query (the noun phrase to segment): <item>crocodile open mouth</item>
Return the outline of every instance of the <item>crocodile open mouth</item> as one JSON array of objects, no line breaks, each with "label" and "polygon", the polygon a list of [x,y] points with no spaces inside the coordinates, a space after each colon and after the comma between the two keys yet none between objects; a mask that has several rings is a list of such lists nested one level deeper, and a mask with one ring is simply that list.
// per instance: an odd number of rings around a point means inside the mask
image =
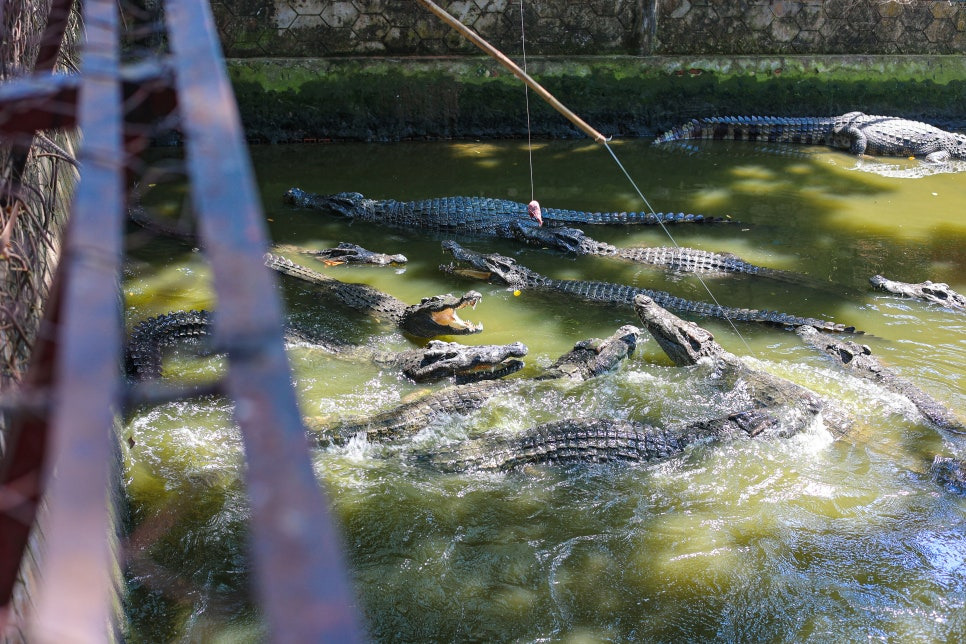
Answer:
[{"label": "crocodile open mouth", "polygon": [[449,264],[444,267],[444,271],[448,273],[479,280],[489,281],[492,275],[492,272],[475,269],[458,267],[456,264]]},{"label": "crocodile open mouth", "polygon": [[482,331],[482,324],[476,324],[463,320],[459,315],[457,311],[468,307],[475,310],[476,305],[482,301],[482,295],[475,291],[471,291],[463,296],[457,305],[438,310],[431,313],[432,321],[443,327],[461,330],[469,330],[475,332]]}]

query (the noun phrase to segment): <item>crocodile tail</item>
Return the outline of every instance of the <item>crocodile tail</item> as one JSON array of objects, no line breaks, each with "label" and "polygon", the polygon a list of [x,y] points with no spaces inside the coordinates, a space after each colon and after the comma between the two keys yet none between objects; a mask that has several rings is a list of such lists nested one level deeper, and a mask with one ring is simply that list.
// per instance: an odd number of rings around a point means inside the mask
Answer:
[{"label": "crocodile tail", "polygon": [[663,302],[657,297],[651,298],[666,308],[704,316],[743,322],[754,322],[788,328],[795,328],[803,326],[810,326],[822,331],[840,333],[863,333],[854,327],[817,318],[796,316],[778,311],[762,310],[747,308],[736,308],[702,302],[693,301],[670,296],[667,302]]},{"label": "crocodile tail", "polygon": [[750,263],[731,253],[719,253],[684,247],[631,247],[616,249],[615,256],[635,263],[656,266],[681,273],[692,273],[714,275],[739,274],[748,274],[775,279],[786,283],[812,285],[806,275],[762,266]]},{"label": "crocodile tail", "polygon": [[550,289],[570,294],[592,302],[632,305],[637,295],[646,295],[663,307],[674,312],[744,322],[753,322],[789,328],[804,326],[812,326],[819,330],[840,333],[860,333],[855,327],[816,318],[795,316],[780,312],[745,308],[736,308],[678,297],[664,291],[654,290],[628,285],[596,281],[572,280],[557,280],[537,275],[541,282],[531,278],[529,285]]},{"label": "crocodile tail", "polygon": [[129,378],[138,381],[160,378],[162,373],[162,349],[182,339],[208,337],[211,333],[212,315],[209,311],[193,310],[168,313],[141,321],[133,329],[125,350],[125,369]]},{"label": "crocodile tail", "polygon": [[731,221],[729,218],[690,213],[620,212],[588,212],[563,209],[543,208],[542,212],[544,221],[553,225],[572,224],[618,225],[652,225],[686,223],[719,223]]},{"label": "crocodile tail", "polygon": [[725,116],[694,119],[683,125],[671,129],[656,138],[654,144],[696,139],[719,140],[754,141],[774,143],[820,144],[827,145],[831,143],[835,124],[834,119],[822,117],[771,117],[749,116]]},{"label": "crocodile tail", "polygon": [[[795,328],[803,326],[811,326],[823,331],[841,333],[863,333],[850,326],[816,318],[796,316],[777,311],[762,310],[747,308],[736,308],[682,298],[663,291],[654,291],[646,289],[634,288],[637,293],[646,295],[663,307],[678,313],[725,319],[733,321],[760,323],[788,328]],[[621,292],[621,298],[626,299],[630,292]],[[633,303],[633,295],[629,299]]]}]

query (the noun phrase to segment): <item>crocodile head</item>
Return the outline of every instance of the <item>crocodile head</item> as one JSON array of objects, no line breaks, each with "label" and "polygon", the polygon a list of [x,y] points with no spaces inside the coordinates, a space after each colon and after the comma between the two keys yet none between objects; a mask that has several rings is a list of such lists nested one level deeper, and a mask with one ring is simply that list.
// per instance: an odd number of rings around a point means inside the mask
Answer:
[{"label": "crocodile head", "polygon": [[340,242],[334,247],[317,250],[305,248],[290,244],[277,244],[272,247],[277,252],[297,253],[313,257],[327,266],[336,266],[346,264],[363,264],[383,266],[393,264],[404,264],[408,262],[407,256],[400,254],[388,254],[371,251],[355,244],[344,242]]},{"label": "crocodile head", "polygon": [[404,332],[417,337],[429,338],[444,335],[466,335],[480,333],[483,329],[481,324],[475,324],[462,320],[457,313],[458,310],[469,306],[474,308],[482,299],[482,295],[475,291],[470,291],[461,296],[447,294],[424,298],[419,303],[406,308],[399,325]]},{"label": "crocodile head", "polygon": [[870,278],[870,283],[874,286],[890,293],[907,297],[916,298],[932,302],[950,308],[966,310],[966,297],[951,289],[946,283],[935,283],[928,280],[917,284],[907,283],[890,280],[880,275],[875,275]]},{"label": "crocodile head", "polygon": [[374,252],[352,243],[341,242],[335,247],[311,253],[316,259],[330,266],[344,264],[371,264],[375,265],[404,264],[408,262],[407,256],[400,254],[389,254]]},{"label": "crocodile head", "polygon": [[532,284],[536,274],[524,267],[517,265],[516,261],[511,258],[496,254],[485,254],[467,249],[450,240],[444,240],[441,247],[450,253],[455,261],[449,264],[440,265],[440,270],[446,273],[459,275],[488,281],[499,284],[521,288]]},{"label": "crocodile head", "polygon": [[871,374],[881,373],[883,367],[872,354],[870,347],[866,345],[861,345],[852,341],[839,339],[819,331],[813,327],[804,324],[795,330],[797,335],[808,344],[837,360],[846,368],[865,371]]},{"label": "crocodile head", "polygon": [[567,377],[577,380],[586,380],[614,369],[620,361],[631,355],[635,349],[640,338],[641,330],[634,325],[624,325],[608,338],[603,339],[595,338],[578,342],[573,349],[559,357],[547,371],[547,377]]},{"label": "crocodile head", "polygon": [[490,345],[468,346],[456,343],[432,340],[424,348],[407,351],[411,356],[403,370],[406,376],[417,382],[434,381],[455,376],[456,382],[460,384],[485,380],[494,380],[519,371],[525,364],[517,358],[527,355],[528,348],[520,342],[503,345]]},{"label": "crocodile head", "polygon": [[634,300],[634,308],[644,325],[675,365],[684,366],[696,364],[701,358],[715,358],[723,356],[726,352],[714,339],[712,334],[693,322],[682,320],[659,305],[646,295],[637,295]]},{"label": "crocodile head", "polygon": [[539,226],[530,221],[523,222],[515,221],[510,224],[510,231],[516,239],[533,246],[552,248],[562,251],[579,255],[596,254],[606,254],[605,249],[608,245],[588,237],[582,230],[576,228]]},{"label": "crocodile head", "polygon": [[345,192],[328,195],[307,192],[298,188],[291,188],[282,196],[285,203],[299,207],[311,208],[325,210],[350,218],[361,216],[370,209],[375,202],[356,192]]}]

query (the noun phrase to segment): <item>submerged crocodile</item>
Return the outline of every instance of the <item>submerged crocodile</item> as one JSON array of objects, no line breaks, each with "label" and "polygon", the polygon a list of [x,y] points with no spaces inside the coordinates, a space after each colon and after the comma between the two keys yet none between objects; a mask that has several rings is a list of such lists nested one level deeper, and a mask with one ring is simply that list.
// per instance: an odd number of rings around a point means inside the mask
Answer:
[{"label": "submerged crocodile", "polygon": [[931,465],[930,470],[934,480],[940,485],[949,491],[959,495],[966,496],[966,461],[959,459],[937,455]]},{"label": "submerged crocodile", "polygon": [[277,255],[267,253],[264,258],[267,266],[285,275],[310,283],[350,308],[394,323],[403,331],[415,337],[428,338],[444,335],[463,335],[480,333],[483,326],[463,321],[456,312],[468,306],[475,307],[482,299],[482,294],[472,290],[461,296],[447,294],[424,298],[416,305],[409,305],[388,294],[366,285],[342,282]]},{"label": "submerged crocodile", "polygon": [[382,442],[412,435],[441,418],[452,415],[464,415],[481,408],[487,401],[499,394],[517,390],[523,382],[534,382],[556,380],[583,381],[597,376],[616,367],[618,363],[633,353],[641,331],[636,327],[627,324],[607,338],[580,341],[569,351],[531,378],[520,380],[489,380],[447,387],[375,415],[332,422],[324,418],[309,418],[305,421],[321,446],[345,443],[360,433],[370,442]]},{"label": "submerged crocodile", "polygon": [[881,364],[868,346],[858,344],[852,341],[836,338],[820,332],[810,327],[802,327],[797,330],[798,335],[808,344],[822,351],[854,375],[870,380],[891,391],[909,399],[924,417],[939,428],[955,433],[966,434],[966,427],[950,410],[910,382]]},{"label": "submerged crocodile", "polygon": [[583,418],[567,419],[539,425],[516,437],[488,435],[462,443],[448,450],[413,455],[413,460],[422,465],[445,471],[485,470],[506,471],[525,465],[541,463],[557,464],[623,461],[639,462],[668,457],[699,441],[771,436],[786,437],[804,431],[822,419],[834,433],[845,433],[849,423],[835,414],[828,414],[824,401],[809,390],[779,377],[749,367],[739,358],[723,349],[714,339],[712,334],[695,324],[676,317],[647,296],[637,296],[634,301],[635,309],[644,325],[676,366],[688,366],[706,362],[710,384],[724,392],[727,409],[719,416],[674,424],[664,427],[623,419]]},{"label": "submerged crocodile", "polygon": [[737,140],[824,145],[845,150],[857,155],[908,156],[922,157],[931,162],[940,162],[952,159],[966,159],[966,135],[949,132],[925,123],[889,116],[868,115],[857,111],[833,117],[779,117],[735,116],[694,119],[655,138],[655,144],[693,139]]},{"label": "submerged crocodile", "polygon": [[[459,384],[500,378],[520,370],[524,365],[518,358],[526,355],[527,347],[519,342],[506,345],[491,345],[469,346],[433,340],[424,347],[395,352],[375,350],[291,328],[286,332],[286,339],[291,342],[307,342],[340,358],[370,361],[379,366],[400,370],[406,377],[418,382],[436,381],[453,377]],[[141,321],[133,328],[125,350],[125,362],[128,375],[132,380],[141,381],[162,377],[163,348],[191,340],[208,340],[213,334],[213,314],[204,310],[171,312]]]},{"label": "submerged crocodile", "polygon": [[966,312],[966,297],[951,289],[946,283],[934,283],[928,280],[918,284],[908,283],[890,280],[880,275],[876,275],[870,278],[870,283],[875,287],[893,294],[921,300],[938,304],[948,308]]},{"label": "submerged crocodile", "polygon": [[516,263],[514,259],[497,254],[485,254],[467,249],[450,240],[442,242],[443,249],[452,254],[455,262],[439,266],[443,272],[486,280],[518,289],[536,289],[560,292],[589,301],[615,305],[631,306],[638,295],[645,295],[652,298],[662,306],[680,313],[745,322],[754,322],[787,327],[795,327],[806,325],[833,332],[856,332],[854,327],[815,318],[801,317],[779,312],[744,308],[734,308],[676,297],[666,292],[613,283],[579,280],[559,280],[542,275]]}]

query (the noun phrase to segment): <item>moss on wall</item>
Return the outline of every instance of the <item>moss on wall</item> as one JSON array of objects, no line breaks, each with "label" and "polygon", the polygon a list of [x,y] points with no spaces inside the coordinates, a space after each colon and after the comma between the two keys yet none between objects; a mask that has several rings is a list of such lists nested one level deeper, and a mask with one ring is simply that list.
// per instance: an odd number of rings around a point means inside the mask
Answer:
[{"label": "moss on wall", "polygon": [[[914,118],[951,128],[966,127],[966,61],[961,57],[868,56],[812,57],[722,57],[718,58],[608,57],[530,60],[528,70],[555,96],[606,136],[649,136],[689,118],[719,114],[830,115],[855,110]],[[449,59],[230,59],[229,70],[250,140],[268,142],[333,139],[387,141],[415,138],[488,138],[526,135],[523,84],[489,58]],[[531,123],[534,136],[575,137],[581,133],[531,93]]]}]

